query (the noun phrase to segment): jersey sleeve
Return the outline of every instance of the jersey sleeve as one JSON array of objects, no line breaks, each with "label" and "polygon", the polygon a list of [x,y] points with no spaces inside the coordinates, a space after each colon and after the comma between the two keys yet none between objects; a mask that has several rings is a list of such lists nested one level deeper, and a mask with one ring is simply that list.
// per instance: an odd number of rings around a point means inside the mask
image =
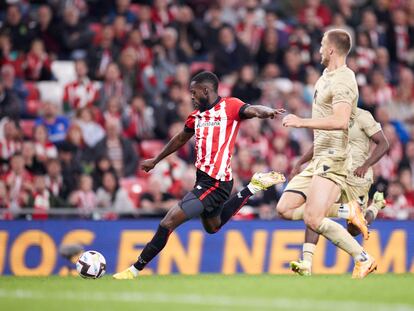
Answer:
[{"label": "jersey sleeve", "polygon": [[194,133],[195,131],[195,111],[188,116],[184,126],[184,131],[188,133]]},{"label": "jersey sleeve", "polygon": [[375,134],[382,130],[380,123],[376,122],[376,121],[373,117],[370,112],[366,111],[364,111],[359,118],[360,125],[362,129],[366,134],[368,137],[372,137]]},{"label": "jersey sleeve", "polygon": [[340,82],[339,83],[335,83],[332,87],[332,105],[334,105],[341,102],[345,102],[352,106],[353,102],[354,102],[357,95],[353,90],[351,87],[344,83]]},{"label": "jersey sleeve", "polygon": [[245,109],[251,105],[245,103],[239,99],[237,98],[231,98],[229,99],[230,103],[230,117],[235,120],[239,121],[245,119],[246,119],[246,117],[244,113]]}]

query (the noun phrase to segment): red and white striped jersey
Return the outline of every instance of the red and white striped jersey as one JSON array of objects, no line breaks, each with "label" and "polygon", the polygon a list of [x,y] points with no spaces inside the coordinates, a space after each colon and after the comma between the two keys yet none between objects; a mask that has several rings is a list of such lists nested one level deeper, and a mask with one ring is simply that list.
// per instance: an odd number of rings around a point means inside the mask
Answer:
[{"label": "red and white striped jersey", "polygon": [[218,102],[211,109],[201,112],[197,110],[190,114],[185,124],[185,131],[195,131],[196,167],[207,174],[214,179],[222,181],[228,181],[232,180],[231,161],[236,137],[239,129],[242,113],[248,105],[236,98],[231,97],[223,98],[218,97]]}]

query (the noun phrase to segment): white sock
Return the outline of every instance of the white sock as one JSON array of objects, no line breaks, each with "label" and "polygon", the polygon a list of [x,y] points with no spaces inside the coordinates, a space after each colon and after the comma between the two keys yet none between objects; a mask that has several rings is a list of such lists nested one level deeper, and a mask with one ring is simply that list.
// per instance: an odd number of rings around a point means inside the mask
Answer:
[{"label": "white sock", "polygon": [[139,271],[136,267],[135,269],[135,266],[131,265],[131,267],[129,269],[133,274],[135,277],[138,276]]},{"label": "white sock", "polygon": [[368,260],[369,256],[365,251],[362,251],[359,255],[355,256],[354,259],[355,263],[357,261],[362,262]]},{"label": "white sock", "polygon": [[262,190],[258,187],[249,183],[247,186],[247,187],[252,194],[253,195],[258,192]]},{"label": "white sock", "polygon": [[350,209],[348,205],[349,204],[341,204],[338,210],[338,217],[341,218],[345,219],[349,219],[350,215]]}]

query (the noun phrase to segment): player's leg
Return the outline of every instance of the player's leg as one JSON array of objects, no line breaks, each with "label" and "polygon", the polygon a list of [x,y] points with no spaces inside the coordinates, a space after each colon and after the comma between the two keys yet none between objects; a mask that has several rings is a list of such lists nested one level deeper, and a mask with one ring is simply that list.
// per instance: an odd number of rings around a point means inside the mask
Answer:
[{"label": "player's leg", "polygon": [[210,214],[203,213],[202,220],[203,225],[207,233],[213,234],[220,230],[231,218],[234,215],[244,206],[250,197],[256,193],[267,189],[272,186],[285,182],[285,178],[282,174],[275,172],[270,172],[268,173],[255,173],[252,178],[249,184],[240,191],[234,194],[222,204],[221,208],[217,209],[217,213],[208,213]]},{"label": "player's leg", "polygon": [[319,233],[312,230],[308,227],[306,227],[305,236],[305,242],[303,245],[302,260],[290,262],[290,266],[293,271],[298,274],[304,276],[310,276],[311,274],[313,257],[319,238]]},{"label": "player's leg", "polygon": [[[167,243],[169,236],[173,230],[186,221],[191,218],[187,215],[182,206],[187,206],[193,199],[193,195],[190,191],[179,204],[170,209],[163,219],[161,221],[156,232],[151,240],[144,248],[135,263],[127,269],[112,276],[116,279],[132,279],[138,275],[139,271],[143,270],[148,263],[156,256],[160,253]],[[192,209],[198,208],[196,206]]]},{"label": "player's leg", "polygon": [[[365,219],[367,223],[368,226],[372,224],[376,218],[378,214],[378,212],[384,208],[386,203],[384,198],[384,194],[381,192],[376,191],[373,197],[373,200],[370,206],[366,209],[365,214]],[[352,234],[350,235],[357,236],[361,233],[360,229],[353,224],[352,223],[348,223],[348,225],[347,229]]]},{"label": "player's leg", "polygon": [[321,234],[352,256],[354,258],[356,265],[354,270],[353,277],[361,278],[365,276],[376,268],[376,263],[364,250],[359,244],[349,233],[346,229],[336,222],[325,217],[328,210],[335,202],[339,196],[340,192],[339,186],[331,180],[317,175],[313,176],[305,209],[304,219],[307,226],[308,226],[313,230]]}]

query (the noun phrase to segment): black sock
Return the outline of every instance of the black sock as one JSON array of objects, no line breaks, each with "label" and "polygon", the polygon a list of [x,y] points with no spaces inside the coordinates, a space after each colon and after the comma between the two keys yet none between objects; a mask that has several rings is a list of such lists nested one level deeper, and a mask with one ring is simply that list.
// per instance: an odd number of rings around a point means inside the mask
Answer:
[{"label": "black sock", "polygon": [[157,231],[151,241],[145,246],[137,260],[134,264],[134,267],[139,270],[143,270],[147,263],[149,263],[165,246],[168,240],[171,231],[159,225]]},{"label": "black sock", "polygon": [[223,204],[223,207],[222,212],[220,216],[221,222],[220,227],[224,226],[230,219],[233,215],[237,213],[246,203],[249,198],[253,195],[247,187],[245,187],[239,192],[235,194],[228,200]]}]

